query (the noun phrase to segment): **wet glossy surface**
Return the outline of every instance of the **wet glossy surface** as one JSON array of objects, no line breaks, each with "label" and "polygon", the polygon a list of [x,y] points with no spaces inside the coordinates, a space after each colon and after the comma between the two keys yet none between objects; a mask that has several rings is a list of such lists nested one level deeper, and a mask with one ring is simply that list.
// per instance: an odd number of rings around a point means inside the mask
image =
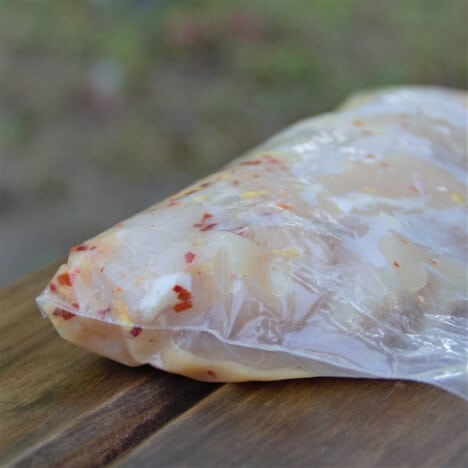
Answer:
[{"label": "wet glossy surface", "polygon": [[130,365],[146,364],[207,381],[268,380],[319,375],[405,378],[429,382],[466,397],[467,316],[466,311],[466,167],[465,140],[467,109],[464,94],[437,89],[405,88],[354,98],[340,111],[301,122],[199,183],[72,249],[68,264],[60,269],[38,301],[63,337],[105,356]]}]

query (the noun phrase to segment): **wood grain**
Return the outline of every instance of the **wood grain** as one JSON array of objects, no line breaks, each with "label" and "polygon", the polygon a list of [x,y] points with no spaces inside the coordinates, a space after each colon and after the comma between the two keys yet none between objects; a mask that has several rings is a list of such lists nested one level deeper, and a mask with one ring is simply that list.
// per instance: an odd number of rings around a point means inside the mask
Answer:
[{"label": "wood grain", "polygon": [[129,368],[92,354],[66,342],[57,335],[48,320],[42,318],[33,301],[57,268],[58,263],[28,277],[0,293],[0,331],[2,338],[0,344],[0,465],[13,464],[20,466],[100,466],[109,462],[162,426],[168,421],[217,388],[217,386],[199,382],[161,372],[149,367]]},{"label": "wood grain", "polygon": [[467,407],[461,399],[427,385],[407,382],[331,379],[313,379],[299,381],[226,385],[173,421],[143,443],[118,463],[119,467],[189,466],[218,467],[234,466],[259,467],[284,466],[292,467],[313,466],[359,467],[372,466],[411,467],[467,466]]}]

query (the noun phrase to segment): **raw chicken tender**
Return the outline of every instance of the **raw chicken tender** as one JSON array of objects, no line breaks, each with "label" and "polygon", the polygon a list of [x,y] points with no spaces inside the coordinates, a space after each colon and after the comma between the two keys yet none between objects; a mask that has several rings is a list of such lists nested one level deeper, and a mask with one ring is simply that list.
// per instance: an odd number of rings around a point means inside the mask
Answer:
[{"label": "raw chicken tender", "polygon": [[433,88],[406,87],[359,95],[347,102],[339,111],[302,121],[278,135],[216,173],[71,250],[67,265],[62,266],[36,302],[63,338],[127,365],[149,364],[168,371],[207,381],[270,380],[317,376],[373,377],[407,379],[428,382],[467,398],[467,278],[466,147],[467,97],[463,92]]}]

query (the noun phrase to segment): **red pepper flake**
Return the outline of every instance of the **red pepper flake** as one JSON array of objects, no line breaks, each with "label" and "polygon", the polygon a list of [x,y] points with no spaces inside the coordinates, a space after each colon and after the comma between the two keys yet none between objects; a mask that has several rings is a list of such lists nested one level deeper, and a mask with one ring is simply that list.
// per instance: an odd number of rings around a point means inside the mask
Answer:
[{"label": "red pepper flake", "polygon": [[57,276],[57,280],[60,285],[65,286],[72,286],[72,281],[68,271]]},{"label": "red pepper flake", "polygon": [[207,375],[208,375],[215,378],[216,377],[216,373],[215,372],[211,370],[207,370]]},{"label": "red pepper flake", "polygon": [[57,287],[54,283],[50,282],[49,284],[49,288],[51,292],[56,293],[57,291]]},{"label": "red pepper flake", "polygon": [[173,287],[173,291],[178,294],[178,299],[183,302],[181,302],[174,305],[173,307],[176,312],[179,312],[192,308],[192,293],[181,286],[180,285],[176,285]]},{"label": "red pepper flake", "polygon": [[106,307],[108,308],[98,310],[97,312],[97,316],[102,319],[103,318],[112,311],[110,307]]},{"label": "red pepper flake", "polygon": [[413,185],[412,184],[409,188],[411,192],[412,191],[414,193],[419,193],[419,191],[417,187]]},{"label": "red pepper flake", "polygon": [[218,223],[212,223],[207,225],[206,225],[201,228],[200,227],[200,231],[202,231],[202,232],[210,230],[214,228],[217,224]]},{"label": "red pepper flake", "polygon": [[240,165],[257,165],[261,164],[262,161],[260,160],[256,160],[252,161],[245,161],[238,164]]},{"label": "red pepper flake", "polygon": [[104,267],[101,267],[100,270],[101,273],[105,272],[104,271]]},{"label": "red pepper flake", "polygon": [[188,264],[192,263],[195,258],[196,255],[192,252],[188,251],[190,252],[185,253],[184,258],[185,258],[185,262]]},{"label": "red pepper flake", "polygon": [[64,320],[69,320],[75,317],[77,315],[73,313],[61,308],[56,308],[53,312],[53,314],[54,316],[62,318]]},{"label": "red pepper flake", "polygon": [[117,287],[116,290],[118,292],[122,292],[123,289],[121,287]]},{"label": "red pepper flake", "polygon": [[383,161],[379,163],[380,166],[384,168],[386,168],[390,167],[390,164],[386,162],[383,162]]},{"label": "red pepper flake", "polygon": [[201,183],[200,187],[204,188],[212,184],[210,183],[212,182],[206,182],[202,184]]},{"label": "red pepper flake", "polygon": [[360,120],[357,119],[352,121],[352,124],[357,127],[362,127],[364,124],[365,123],[361,120]]},{"label": "red pepper flake", "polygon": [[271,163],[276,164],[281,162],[279,160],[275,158],[270,155],[265,155],[265,157],[269,163]]},{"label": "red pepper flake", "polygon": [[192,295],[189,291],[183,291],[185,292],[180,292],[178,295],[178,299],[182,301],[186,301],[191,299]]},{"label": "red pepper flake", "polygon": [[396,261],[393,262],[394,267],[399,268],[400,268],[400,264]]},{"label": "red pepper flake", "polygon": [[182,286],[178,285],[176,285],[172,288],[174,292],[178,293],[184,290],[185,290]]},{"label": "red pepper flake", "polygon": [[430,257],[429,262],[432,264],[430,265],[437,266],[437,261],[431,258]]},{"label": "red pepper flake", "polygon": [[168,207],[170,207],[175,206],[181,204],[177,201],[173,200],[169,202]]},{"label": "red pepper flake", "polygon": [[192,295],[191,292],[179,285],[175,285],[173,288],[173,291],[178,294],[178,299],[184,301],[191,299]]},{"label": "red pepper flake", "polygon": [[186,300],[186,301],[179,303],[175,304],[173,308],[176,313],[178,313],[189,309],[192,308],[192,301],[190,300]]},{"label": "red pepper flake", "polygon": [[73,246],[71,249],[72,252],[81,251],[87,251],[96,249],[96,246],[88,246],[84,244],[80,244],[80,245]]},{"label": "red pepper flake", "polygon": [[291,210],[294,208],[291,206],[286,204],[280,203],[278,203],[277,206],[282,209],[287,210]]},{"label": "red pepper flake", "polygon": [[370,136],[374,135],[374,132],[365,129],[361,131],[361,135],[364,136]]},{"label": "red pepper flake", "polygon": [[210,230],[218,224],[216,223],[212,223],[207,225],[205,224],[207,219],[209,219],[213,217],[213,215],[209,213],[204,213],[202,217],[201,222],[197,223],[196,223],[192,226],[201,230],[199,231],[205,231]]},{"label": "red pepper flake", "polygon": [[142,328],[138,326],[134,326],[129,332],[132,337],[136,337],[140,335],[142,331]]},{"label": "red pepper flake", "polygon": [[72,305],[75,309],[79,309],[79,304],[77,302],[73,302],[75,303],[72,303]]},{"label": "red pepper flake", "polygon": [[236,185],[235,186],[239,184],[239,180],[237,179],[235,179],[232,183],[232,185]]}]

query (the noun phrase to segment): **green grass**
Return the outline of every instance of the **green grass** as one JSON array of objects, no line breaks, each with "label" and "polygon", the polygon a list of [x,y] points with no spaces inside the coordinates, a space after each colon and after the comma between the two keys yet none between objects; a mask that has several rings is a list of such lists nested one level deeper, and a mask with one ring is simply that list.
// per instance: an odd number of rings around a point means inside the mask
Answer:
[{"label": "green grass", "polygon": [[[294,120],[331,108],[356,89],[402,83],[436,84],[459,87],[466,86],[466,33],[466,2],[459,0],[361,0],[268,0],[230,1],[225,0],[173,1],[20,1],[2,1],[0,20],[0,41],[6,57],[2,94],[6,115],[5,130],[8,142],[26,152],[48,125],[65,121],[76,129],[77,139],[88,131],[84,118],[98,122],[106,113],[106,128],[101,132],[90,131],[88,143],[82,148],[82,157],[92,159],[96,165],[128,177],[139,177],[188,165],[195,173],[210,170]],[[122,71],[124,82],[116,94],[108,98],[111,111],[101,109],[98,96],[89,95],[88,71],[95,63],[102,60],[112,60]],[[36,67],[41,67],[37,85],[16,78],[29,67],[33,74]],[[49,77],[57,93],[43,92]]]}]

